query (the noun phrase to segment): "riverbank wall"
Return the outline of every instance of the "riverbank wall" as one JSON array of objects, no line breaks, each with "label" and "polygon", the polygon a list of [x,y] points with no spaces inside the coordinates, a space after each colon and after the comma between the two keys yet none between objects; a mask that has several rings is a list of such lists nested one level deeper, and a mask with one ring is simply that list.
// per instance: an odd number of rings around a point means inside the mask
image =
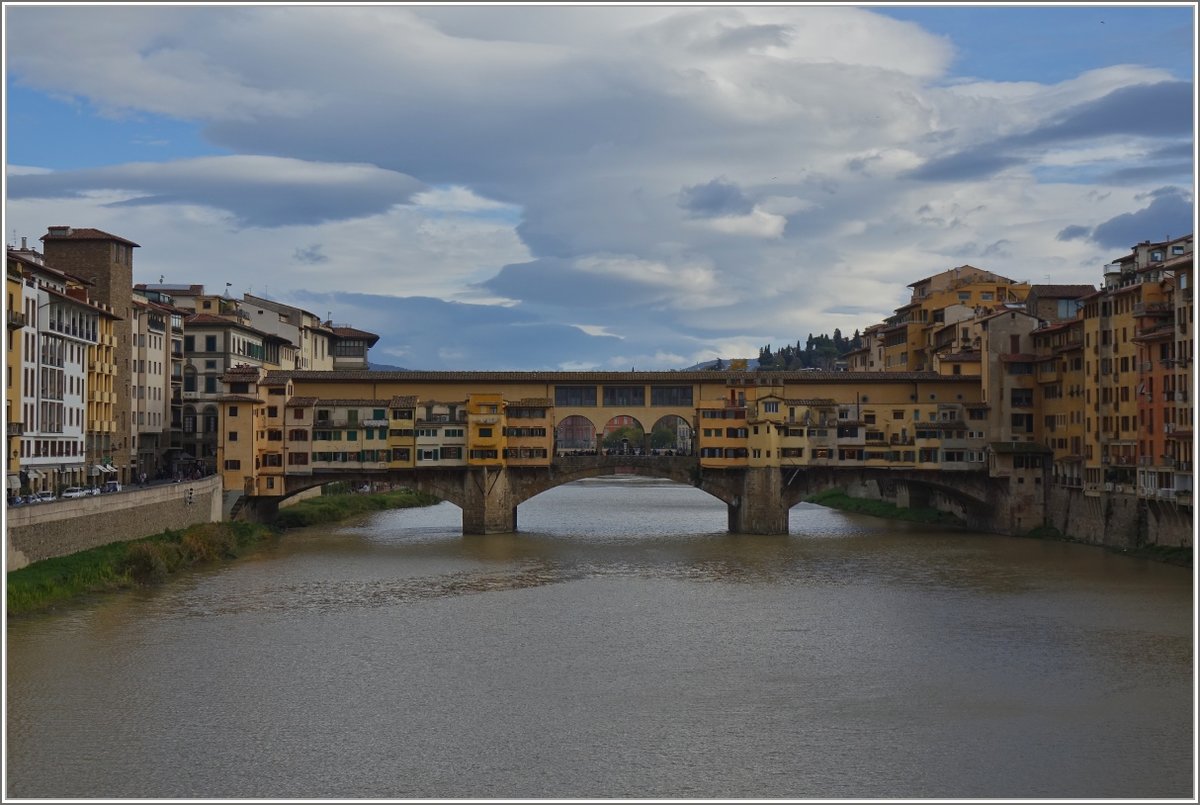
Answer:
[{"label": "riverbank wall", "polygon": [[[1026,520],[1026,529],[1008,532],[998,522],[993,532],[1019,536],[1038,530],[1038,525],[1053,527],[1063,538],[1077,542],[1121,550],[1133,550],[1153,546],[1167,548],[1194,548],[1195,524],[1192,508],[1169,501],[1143,499],[1132,493],[1106,492],[1098,496],[1088,495],[1079,489],[1051,485],[1047,490],[1044,505],[1045,521],[1040,523],[1031,517]],[[898,507],[923,506],[953,515],[966,522],[970,514],[956,500],[932,491],[924,501],[914,502],[901,484],[887,490],[873,480],[848,485],[844,491],[850,497],[892,504]],[[1030,506],[1030,512],[1038,507]]]},{"label": "riverbank wall", "polygon": [[71,554],[111,543],[136,539],[201,523],[217,522],[222,519],[222,493],[220,475],[196,481],[129,490],[119,493],[10,508],[6,510],[6,571],[13,571],[42,560]]}]

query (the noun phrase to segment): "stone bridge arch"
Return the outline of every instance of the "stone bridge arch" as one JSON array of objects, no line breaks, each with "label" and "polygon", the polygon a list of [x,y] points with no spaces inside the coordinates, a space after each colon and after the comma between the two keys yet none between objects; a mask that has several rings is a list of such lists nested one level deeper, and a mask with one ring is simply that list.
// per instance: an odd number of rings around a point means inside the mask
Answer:
[{"label": "stone bridge arch", "polygon": [[[974,530],[995,530],[995,516],[1008,497],[1006,479],[991,479],[984,470],[951,472],[838,467],[753,468],[734,470],[702,471],[695,456],[662,456],[592,455],[556,457],[549,468],[452,467],[285,477],[286,497],[336,480],[356,486],[382,480],[405,485],[454,504],[462,511],[464,534],[506,533],[517,529],[517,506],[543,492],[582,479],[622,474],[669,480],[700,489],[728,505],[731,533],[787,533],[790,509],[811,495],[837,487],[854,496],[888,501],[902,507],[931,507],[958,515]],[[273,514],[282,498],[247,498],[248,513],[264,519]]]}]

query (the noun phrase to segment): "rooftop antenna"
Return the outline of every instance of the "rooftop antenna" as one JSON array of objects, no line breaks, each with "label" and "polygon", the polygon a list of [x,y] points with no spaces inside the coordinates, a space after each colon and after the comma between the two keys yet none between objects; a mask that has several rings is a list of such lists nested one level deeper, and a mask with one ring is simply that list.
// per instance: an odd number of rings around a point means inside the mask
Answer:
[{"label": "rooftop antenna", "polygon": [[164,284],[165,276],[161,274],[160,273],[159,282],[160,285]]}]

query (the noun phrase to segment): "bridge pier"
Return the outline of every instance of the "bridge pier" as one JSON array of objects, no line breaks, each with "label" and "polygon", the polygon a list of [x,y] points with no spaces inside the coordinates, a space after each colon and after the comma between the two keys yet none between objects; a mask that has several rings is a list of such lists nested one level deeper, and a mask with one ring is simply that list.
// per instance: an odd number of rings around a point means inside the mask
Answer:
[{"label": "bridge pier", "polygon": [[496,467],[470,468],[465,475],[463,485],[462,518],[464,535],[478,535],[515,532],[517,524],[517,508],[507,469]]},{"label": "bridge pier", "polygon": [[789,533],[789,508],[783,495],[781,472],[778,467],[755,467],[744,470],[740,494],[736,495],[733,503],[728,503],[728,530],[732,533],[762,535],[779,535]]}]

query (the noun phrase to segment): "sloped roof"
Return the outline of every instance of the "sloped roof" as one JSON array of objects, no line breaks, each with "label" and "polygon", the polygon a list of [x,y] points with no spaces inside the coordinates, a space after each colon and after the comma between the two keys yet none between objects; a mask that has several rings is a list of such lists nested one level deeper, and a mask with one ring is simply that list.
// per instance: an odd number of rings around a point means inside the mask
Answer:
[{"label": "sloped roof", "polygon": [[55,227],[48,227],[47,233],[39,238],[43,241],[52,240],[95,240],[116,241],[134,247],[140,247],[140,245],[124,238],[93,228]]},{"label": "sloped roof", "polygon": [[1096,292],[1096,288],[1092,285],[1086,284],[1067,285],[1046,284],[1031,286],[1031,293],[1042,298],[1057,298],[1078,299]]}]

